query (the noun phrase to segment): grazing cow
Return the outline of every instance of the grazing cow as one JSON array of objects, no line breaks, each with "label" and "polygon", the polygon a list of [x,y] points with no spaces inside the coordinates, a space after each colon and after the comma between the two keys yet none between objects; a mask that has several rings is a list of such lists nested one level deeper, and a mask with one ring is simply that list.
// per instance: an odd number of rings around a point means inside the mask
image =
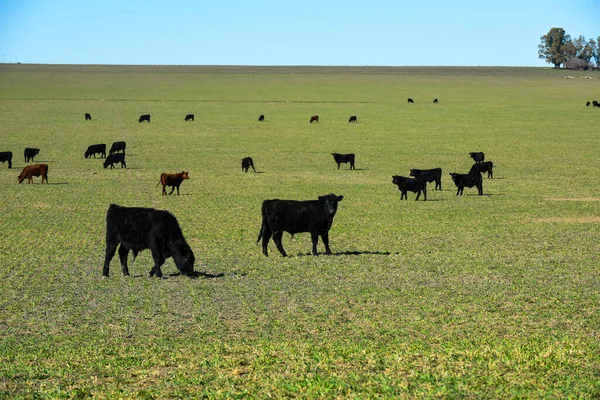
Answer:
[{"label": "grazing cow", "polygon": [[343,163],[350,163],[350,170],[356,169],[355,168],[355,155],[354,153],[344,154],[335,153],[331,153],[338,167],[338,171],[340,168],[340,164]]},{"label": "grazing cow", "polygon": [[114,166],[113,164],[121,162],[121,168],[126,168],[125,158],[125,154],[123,153],[115,153],[113,154],[109,154],[107,158],[105,159],[104,164],[103,163],[105,170],[110,165],[111,169],[115,167]]},{"label": "grazing cow", "polygon": [[435,182],[435,190],[442,190],[441,185],[442,168],[435,168],[433,169],[427,169],[423,170],[419,169],[411,169],[409,175],[416,178],[420,178],[419,177],[427,182]]},{"label": "grazing cow", "polygon": [[433,102],[434,104],[438,104],[438,100],[436,97]]},{"label": "grazing cow", "polygon": [[588,101],[586,104],[586,106],[590,106],[591,103]]},{"label": "grazing cow", "polygon": [[458,189],[456,195],[463,195],[464,186],[469,188],[476,187],[478,190],[478,195],[483,195],[482,182],[482,178],[480,173],[468,174],[450,173],[451,177]]},{"label": "grazing cow", "polygon": [[348,121],[350,123],[357,123],[357,117],[355,116],[351,116]]},{"label": "grazing cow", "polygon": [[261,114],[258,119],[259,122],[263,122],[265,117],[263,117],[265,116]]},{"label": "grazing cow", "polygon": [[472,159],[477,163],[483,162],[485,158],[484,153],[482,152],[470,152],[469,154]]},{"label": "grazing cow", "polygon": [[262,202],[262,223],[257,241],[257,245],[262,238],[263,255],[268,256],[267,247],[271,236],[282,256],[287,256],[281,242],[284,231],[293,234],[304,232],[310,232],[312,241],[312,255],[318,255],[317,250],[318,237],[321,236],[327,255],[331,254],[329,243],[328,233],[332,225],[338,204],[344,197],[333,194],[319,196],[318,200],[302,201],[273,199]]},{"label": "grazing cow", "polygon": [[150,123],[150,114],[144,114],[139,117],[139,123],[146,122]]},{"label": "grazing cow", "polygon": [[173,257],[176,266],[182,275],[193,276],[195,257],[184,237],[176,219],[170,212],[150,208],[130,207],[123,207],[112,203],[108,209],[106,217],[106,243],[105,260],[103,270],[103,277],[109,277],[109,265],[119,245],[118,252],[124,276],[129,276],[127,261],[129,251],[132,250],[134,261],[140,251],[147,249],[151,251],[154,262],[153,266],[148,275],[162,278],[161,267],[169,257]]},{"label": "grazing cow", "polygon": [[172,189],[169,195],[173,193],[176,187],[178,196],[179,194],[179,187],[183,180],[190,179],[187,171],[183,171],[180,173],[175,174],[163,173],[161,174],[159,183],[156,185],[162,184],[162,195],[166,195],[165,186],[171,186]]},{"label": "grazing cow", "polygon": [[246,174],[248,170],[251,166],[255,173],[256,173],[255,167],[254,166],[253,161],[251,157],[246,157],[242,159],[242,164],[241,162],[242,167],[242,171],[246,172]]},{"label": "grazing cow", "polygon": [[487,172],[488,174],[488,178],[493,178],[493,162],[491,161],[484,161],[486,162],[476,163],[470,168],[469,174],[482,173]]},{"label": "grazing cow", "polygon": [[185,121],[194,121],[194,114],[189,114],[185,116]]},{"label": "grazing cow", "polygon": [[319,116],[318,115],[314,115],[310,117],[310,121],[309,121],[310,123],[317,122],[318,124],[319,120]]},{"label": "grazing cow", "polygon": [[85,113],[85,120],[87,121],[92,119],[90,114],[89,113]]},{"label": "grazing cow", "polygon": [[0,162],[5,163],[3,162],[8,162],[8,168],[11,169],[12,167],[12,157],[13,155],[11,151],[6,151],[8,152],[0,152]]},{"label": "grazing cow", "polygon": [[114,153],[122,151],[123,153],[124,154],[125,154],[126,144],[126,142],[122,141],[117,141],[119,142],[114,142],[111,146],[110,150],[109,151],[109,155],[113,154]]},{"label": "grazing cow", "polygon": [[592,102],[594,108],[595,107],[599,107],[600,109],[600,103],[597,101],[595,100]]},{"label": "grazing cow", "polygon": [[29,184],[33,183],[33,177],[41,176],[41,185],[45,180],[48,185],[48,179],[47,175],[48,169],[48,164],[34,164],[24,167],[22,171],[18,177],[19,184],[23,182],[23,180],[27,178]]},{"label": "grazing cow", "polygon": [[24,153],[25,162],[34,161],[34,157],[40,152],[40,149],[32,148],[25,148]]},{"label": "grazing cow", "polygon": [[392,176],[393,178],[392,183],[397,185],[399,190],[401,191],[401,196],[400,200],[405,199],[407,200],[407,192],[410,191],[417,194],[415,201],[418,200],[422,192],[424,197],[424,201],[426,201],[427,189],[426,190],[427,183],[424,179],[420,178],[412,178],[401,176]]},{"label": "grazing cow", "polygon": [[87,149],[85,153],[85,159],[89,158],[93,155],[94,158],[96,158],[96,154],[99,153],[101,158],[105,158],[106,156],[106,145],[104,144],[93,144],[95,145],[90,145]]},{"label": "grazing cow", "polygon": [[412,98],[408,98],[408,103],[410,104],[414,103],[413,99]]}]

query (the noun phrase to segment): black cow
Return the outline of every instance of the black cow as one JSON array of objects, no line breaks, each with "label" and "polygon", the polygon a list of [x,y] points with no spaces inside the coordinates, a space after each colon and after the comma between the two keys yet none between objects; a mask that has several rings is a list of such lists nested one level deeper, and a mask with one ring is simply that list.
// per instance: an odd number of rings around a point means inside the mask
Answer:
[{"label": "black cow", "polygon": [[40,149],[32,148],[25,148],[24,153],[25,162],[34,161],[34,157],[40,152]]},{"label": "black cow", "polygon": [[483,162],[485,158],[485,156],[483,152],[470,152],[469,154],[472,159],[477,163]]},{"label": "black cow", "polygon": [[92,120],[91,115],[89,113],[85,113],[85,119],[86,121],[91,120]]},{"label": "black cow", "polygon": [[150,114],[144,114],[139,117],[139,123],[146,122],[150,123]]},{"label": "black cow", "polygon": [[451,177],[458,189],[456,195],[463,195],[464,186],[469,188],[476,187],[478,190],[478,195],[483,195],[482,182],[482,178],[480,173],[468,174],[450,173]]},{"label": "black cow", "polygon": [[247,173],[249,168],[252,167],[253,171],[256,173],[255,167],[254,166],[253,161],[251,157],[246,157],[244,158],[243,158],[241,163],[242,167],[242,171],[246,172]]},{"label": "black cow", "polygon": [[426,189],[427,183],[424,179],[420,178],[412,178],[401,176],[392,176],[393,178],[392,183],[397,185],[399,190],[401,191],[401,196],[400,200],[405,199],[407,200],[407,192],[410,191],[417,194],[415,201],[418,200],[422,192],[424,197],[424,201],[426,201],[427,190]]},{"label": "black cow", "polygon": [[433,102],[435,104],[439,103],[438,102],[438,100],[436,97]]},{"label": "black cow", "polygon": [[263,122],[265,118],[264,115],[261,114],[258,119],[259,122]]},{"label": "black cow", "polygon": [[588,101],[586,104],[586,106],[590,106],[591,103]]},{"label": "black cow", "polygon": [[317,122],[318,124],[319,120],[319,116],[317,115],[313,115],[314,116],[311,116],[309,121],[310,123]]},{"label": "black cow", "polygon": [[408,103],[410,104],[414,103],[413,99],[412,98],[408,98]]},{"label": "black cow", "polygon": [[350,170],[355,169],[355,155],[354,153],[344,154],[335,153],[331,153],[338,167],[338,171],[340,168],[340,164],[343,163],[350,163]]},{"label": "black cow", "polygon": [[84,155],[86,159],[91,158],[92,154],[95,159],[97,154],[99,153],[101,158],[105,158],[106,156],[106,145],[104,144],[93,144],[95,145],[90,145],[87,149]]},{"label": "black cow", "polygon": [[357,123],[357,118],[356,116],[352,116],[350,117],[348,122],[351,123]]},{"label": "black cow", "polygon": [[121,168],[126,168],[125,158],[125,154],[123,153],[115,153],[113,154],[109,154],[109,156],[105,159],[104,164],[103,163],[105,170],[110,165],[111,169],[115,167],[114,166],[113,164],[121,162]]},{"label": "black cow", "polygon": [[109,155],[110,155],[117,152],[123,152],[123,154],[125,154],[126,144],[126,142],[122,141],[117,141],[119,142],[114,142],[111,146],[110,150],[109,151]]},{"label": "black cow", "polygon": [[599,107],[600,109],[600,103],[597,101],[595,100],[592,102],[594,108],[595,107]]},{"label": "black cow", "polygon": [[161,267],[169,257],[173,257],[176,266],[182,275],[193,276],[195,257],[183,235],[180,227],[175,217],[167,211],[135,207],[123,207],[112,203],[108,209],[106,217],[106,247],[103,277],[109,277],[109,265],[119,245],[118,252],[124,276],[129,276],[127,261],[129,250],[133,251],[133,260],[141,250],[147,249],[151,251],[155,266],[149,271],[149,276],[162,277]]},{"label": "black cow", "polygon": [[3,162],[8,162],[8,167],[9,169],[12,168],[12,157],[13,155],[11,151],[6,151],[8,152],[0,152],[0,162],[5,163]]},{"label": "black cow", "polygon": [[416,178],[420,178],[419,177],[427,182],[435,182],[435,190],[442,190],[441,184],[442,168],[435,168],[433,169],[427,169],[423,170],[419,169],[411,169],[409,175]]},{"label": "black cow", "polygon": [[331,254],[329,243],[328,233],[332,225],[338,204],[344,197],[333,194],[319,196],[318,200],[302,201],[273,199],[262,202],[262,223],[257,241],[257,245],[262,238],[263,255],[268,256],[267,246],[272,236],[278,250],[283,257],[287,256],[281,242],[284,231],[293,234],[304,232],[310,232],[312,241],[312,255],[318,255],[317,250],[318,237],[321,236],[327,255]]},{"label": "black cow", "polygon": [[486,162],[476,163],[470,168],[469,174],[480,173],[488,172],[488,178],[493,178],[493,162],[491,161],[484,161]]},{"label": "black cow", "polygon": [[[194,121],[194,114],[189,114],[185,116],[185,121]],[[149,120],[148,121],[149,123]]]}]

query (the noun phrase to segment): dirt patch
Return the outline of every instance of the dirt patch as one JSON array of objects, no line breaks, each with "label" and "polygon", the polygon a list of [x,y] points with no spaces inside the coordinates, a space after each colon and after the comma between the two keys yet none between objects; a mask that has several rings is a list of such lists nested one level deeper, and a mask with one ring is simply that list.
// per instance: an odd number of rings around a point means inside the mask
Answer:
[{"label": "dirt patch", "polygon": [[562,217],[540,218],[536,218],[531,220],[531,222],[548,222],[553,223],[557,222],[562,223],[596,223],[600,222],[600,216],[591,216],[589,217]]},{"label": "dirt patch", "polygon": [[555,198],[550,198],[547,200],[556,201],[581,201],[585,202],[600,201],[600,198],[596,197],[580,198],[571,198],[553,197]]}]

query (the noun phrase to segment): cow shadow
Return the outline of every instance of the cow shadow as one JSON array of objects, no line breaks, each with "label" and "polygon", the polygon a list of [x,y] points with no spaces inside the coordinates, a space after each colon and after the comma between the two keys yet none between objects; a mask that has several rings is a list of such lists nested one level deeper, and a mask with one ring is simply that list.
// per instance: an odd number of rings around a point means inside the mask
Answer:
[{"label": "cow shadow", "polygon": [[[392,252],[371,251],[365,250],[356,250],[354,251],[349,251],[335,252],[330,255],[329,256],[349,256],[372,255],[380,255],[384,256],[395,255],[401,254],[397,252],[392,253]],[[297,257],[302,257],[313,256],[311,252],[307,253],[298,253]],[[328,255],[324,253],[319,253],[319,256],[328,256]]]},{"label": "cow shadow", "polygon": [[[213,279],[220,278],[225,276],[225,273],[211,273],[205,272],[195,271],[189,275],[187,275],[188,278],[193,279],[204,278],[209,279]],[[170,277],[183,276],[179,273],[172,273],[168,275]]]},{"label": "cow shadow", "polygon": [[67,182],[55,182],[51,183],[47,183],[50,185],[66,185],[70,183]]}]

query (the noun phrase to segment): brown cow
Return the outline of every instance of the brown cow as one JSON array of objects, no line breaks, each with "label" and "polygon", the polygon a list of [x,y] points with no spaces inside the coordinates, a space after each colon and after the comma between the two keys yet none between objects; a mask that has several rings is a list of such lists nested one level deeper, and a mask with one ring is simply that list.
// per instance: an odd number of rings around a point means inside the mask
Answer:
[{"label": "brown cow", "polygon": [[163,173],[161,174],[160,181],[157,185],[162,183],[162,195],[166,195],[165,186],[171,186],[172,188],[171,192],[168,194],[172,194],[176,187],[178,196],[179,194],[179,187],[183,180],[189,179],[188,172],[183,171],[180,173],[175,174]]},{"label": "brown cow", "polygon": [[319,116],[318,115],[314,115],[310,117],[310,121],[309,121],[310,123],[317,122],[318,124],[319,120]]},{"label": "brown cow", "polygon": [[18,177],[19,184],[22,183],[25,178],[27,178],[30,185],[33,181],[33,177],[41,175],[42,179],[42,185],[45,179],[48,185],[47,171],[48,172],[48,164],[35,164],[24,167],[21,173]]}]

